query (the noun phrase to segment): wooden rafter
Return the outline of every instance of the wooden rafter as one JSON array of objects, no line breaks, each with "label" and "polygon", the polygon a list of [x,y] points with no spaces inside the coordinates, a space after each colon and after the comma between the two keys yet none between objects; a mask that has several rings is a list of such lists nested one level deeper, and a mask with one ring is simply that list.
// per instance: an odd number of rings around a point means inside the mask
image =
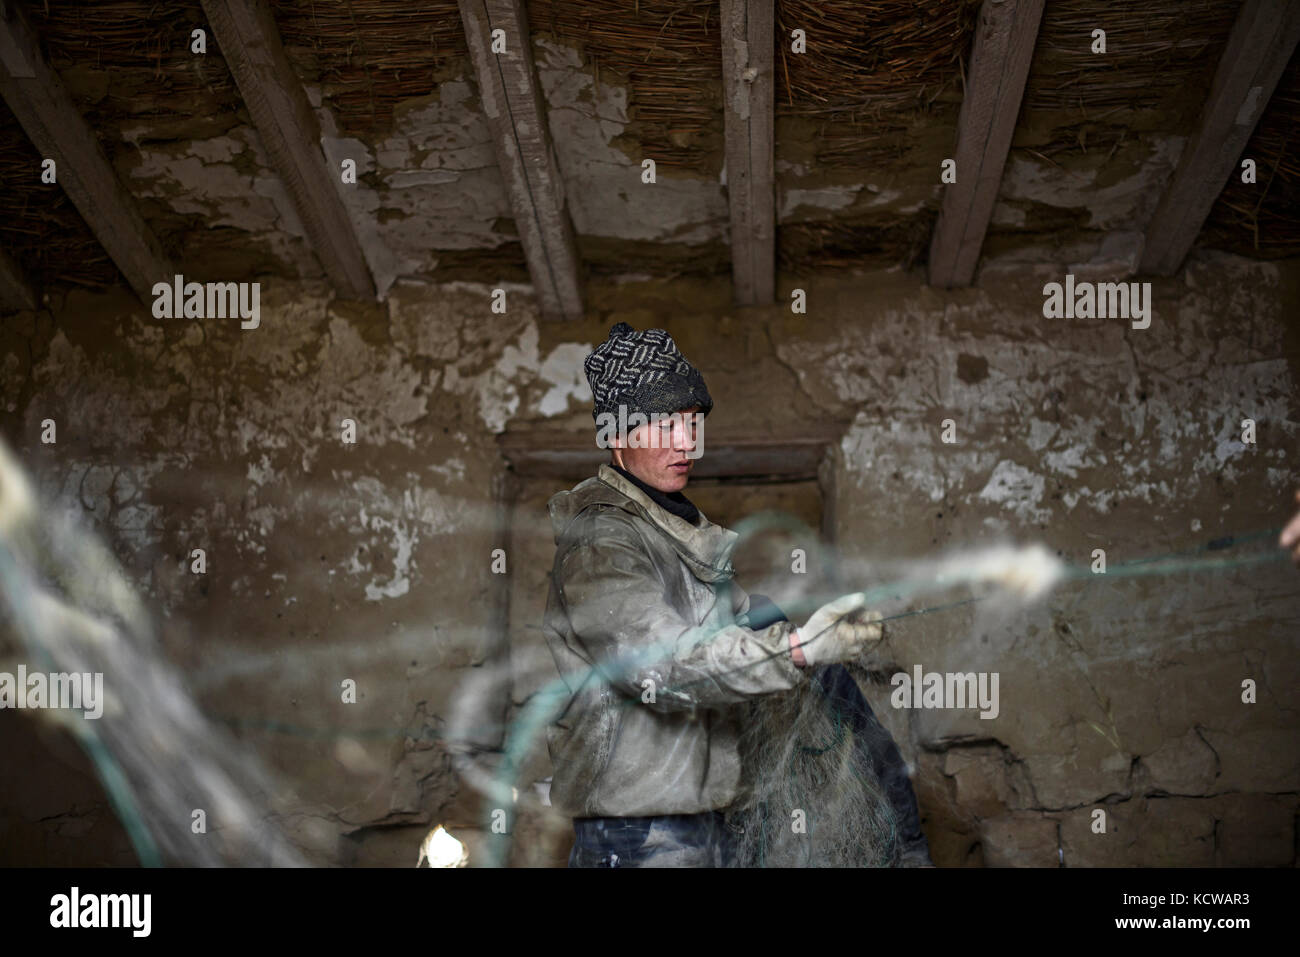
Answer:
[{"label": "wooden rafter", "polygon": [[1243,152],[1300,38],[1300,4],[1290,0],[1246,0],[1239,12],[1218,67],[1205,108],[1147,228],[1141,272],[1169,276],[1180,267]]},{"label": "wooden rafter", "polygon": [[725,112],[725,145],[735,303],[742,305],[771,304],[775,290],[775,227],[773,83],[774,43],[773,0],[721,0],[722,59]]},{"label": "wooden rafter", "polygon": [[956,153],[956,182],[945,186],[942,206],[931,242],[929,265],[929,284],[940,287],[964,286],[972,282],[997,195],[1021,103],[1044,6],[1044,0],[985,0],[978,16],[964,98],[959,115]]},{"label": "wooden rafter", "polygon": [[264,0],[202,0],[205,13],[272,164],[286,188],[320,263],[339,294],[355,300],[374,299],[376,290],[360,243],[339,193],[340,172],[329,167],[322,149],[320,129],[302,84],[287,59],[273,17]]},{"label": "wooden rafter", "polygon": [[[551,139],[534,70],[527,19],[520,0],[458,0],[470,55],[477,75],[481,102],[492,131],[497,159],[514,214],[516,226],[543,318],[576,319],[583,315],[577,253],[572,228],[566,208],[564,184]],[[505,51],[493,53],[493,31],[503,30]]]}]

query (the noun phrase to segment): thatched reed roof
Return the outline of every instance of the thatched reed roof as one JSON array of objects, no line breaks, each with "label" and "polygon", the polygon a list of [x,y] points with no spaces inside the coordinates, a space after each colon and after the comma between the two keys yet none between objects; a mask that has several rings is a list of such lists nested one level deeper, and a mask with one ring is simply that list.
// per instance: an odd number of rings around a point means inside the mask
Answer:
[{"label": "thatched reed roof", "polygon": [[[1053,0],[1046,5],[1025,94],[1024,108],[1035,110],[1059,110],[1097,117],[1114,110],[1171,110],[1190,94],[1204,94],[1239,7],[1239,0],[1187,0],[1133,4],[1100,4],[1093,0]],[[1107,50],[1104,56],[1092,52],[1092,32],[1100,28],[1105,29]]]},{"label": "thatched reed roof", "polygon": [[305,82],[319,83],[343,134],[365,138],[391,130],[393,109],[399,102],[435,93],[439,83],[468,71],[468,51],[456,0],[351,0],[347,3],[312,2],[308,0],[272,0],[271,5],[288,56]]},{"label": "thatched reed roof", "polygon": [[43,288],[91,287],[100,288],[118,282],[118,271],[70,200],[57,184],[42,184],[40,180],[42,158],[28,140],[21,127],[4,102],[0,99],[0,244],[18,263],[29,277]]}]

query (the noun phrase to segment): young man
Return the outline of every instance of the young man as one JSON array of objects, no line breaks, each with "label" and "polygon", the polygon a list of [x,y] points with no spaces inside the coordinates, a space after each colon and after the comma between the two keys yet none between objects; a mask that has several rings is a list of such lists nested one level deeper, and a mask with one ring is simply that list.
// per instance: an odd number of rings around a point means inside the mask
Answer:
[{"label": "young man", "polygon": [[[585,363],[599,435],[611,437],[611,459],[597,474],[548,502],[557,544],[544,625],[546,638],[571,696],[547,736],[554,765],[551,803],[575,818],[575,844],[569,866],[722,866],[731,861],[722,812],[736,797],[740,781],[739,704],[757,696],[786,691],[807,680],[813,667],[851,660],[882,635],[856,594],[826,604],[798,629],[769,603],[752,599],[731,582],[731,608],[721,608],[718,589],[733,578],[729,554],[737,535],[708,521],[682,493],[700,451],[702,421],[714,405],[701,377],[664,330],[637,331],[619,322]],[[846,669],[818,669],[824,688],[855,706],[850,722],[872,749],[872,760],[898,815],[913,863],[929,863],[914,796],[897,748],[876,721]],[[735,623],[743,615],[755,628]]]}]

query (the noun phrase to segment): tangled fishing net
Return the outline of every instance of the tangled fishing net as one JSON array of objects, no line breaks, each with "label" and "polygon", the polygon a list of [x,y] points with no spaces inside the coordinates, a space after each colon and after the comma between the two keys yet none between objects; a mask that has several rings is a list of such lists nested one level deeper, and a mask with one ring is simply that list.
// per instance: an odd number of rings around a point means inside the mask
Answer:
[{"label": "tangled fishing net", "polygon": [[0,441],[0,658],[19,653],[37,670],[74,674],[103,674],[105,697],[102,718],[93,720],[52,709],[32,713],[38,720],[56,722],[73,735],[91,760],[142,864],[198,865],[296,865],[304,862],[254,797],[273,792],[272,782],[250,754],[202,714],[177,670],[163,657],[146,607],[108,549],[69,515],[40,502],[12,455]]},{"label": "tangled fishing net", "polygon": [[751,703],[740,745],[742,764],[742,794],[727,811],[727,822],[736,842],[736,867],[874,867],[896,865],[901,851],[897,818],[869,757],[842,704],[830,699],[819,683],[811,680],[793,691],[764,697]]}]

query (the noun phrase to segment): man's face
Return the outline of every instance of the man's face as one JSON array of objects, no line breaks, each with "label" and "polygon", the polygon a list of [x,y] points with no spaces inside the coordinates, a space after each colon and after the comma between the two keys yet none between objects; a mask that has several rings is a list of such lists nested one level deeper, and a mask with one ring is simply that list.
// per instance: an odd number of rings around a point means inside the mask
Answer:
[{"label": "man's face", "polygon": [[616,440],[612,454],[615,463],[647,484],[665,493],[679,491],[687,485],[691,469],[698,456],[689,458],[686,453],[695,453],[698,438],[697,417],[690,413],[699,412],[700,406],[696,405],[683,410],[677,415],[661,417],[657,423],[653,421],[630,432],[626,444]]}]

